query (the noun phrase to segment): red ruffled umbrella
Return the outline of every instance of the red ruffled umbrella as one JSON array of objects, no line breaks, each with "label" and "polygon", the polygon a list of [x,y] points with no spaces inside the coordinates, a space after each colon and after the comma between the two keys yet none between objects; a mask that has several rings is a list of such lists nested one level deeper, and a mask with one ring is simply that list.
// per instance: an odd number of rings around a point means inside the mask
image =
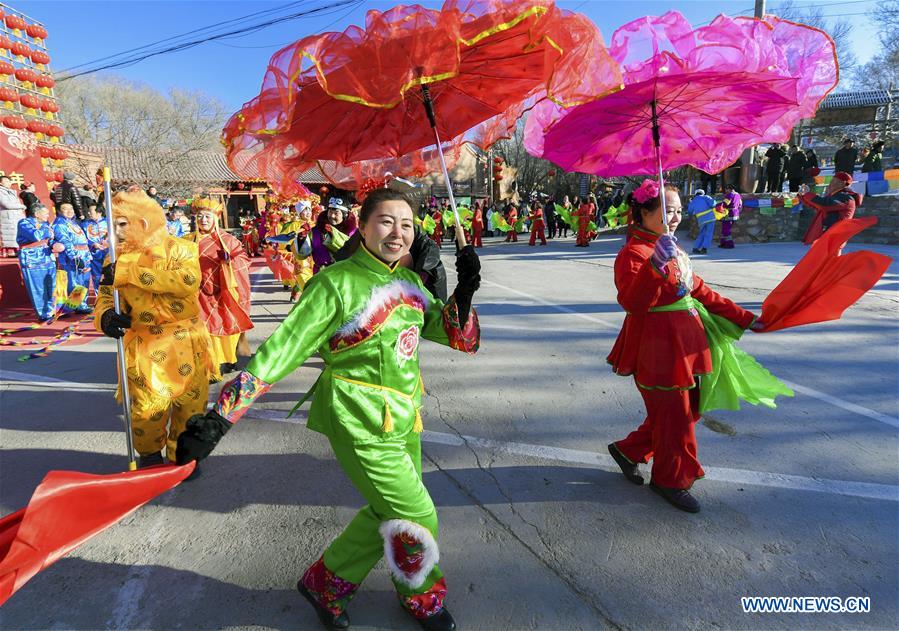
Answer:
[{"label": "red ruffled umbrella", "polygon": [[[333,160],[346,164],[379,158],[400,158],[426,146],[435,146],[441,163],[441,138],[452,139],[536,94],[569,105],[619,88],[621,80],[616,65],[611,61],[596,27],[583,16],[559,10],[550,0],[448,0],[439,11],[416,6],[399,6],[384,12],[368,11],[365,29],[352,27],[343,32],[309,36],[277,52],[271,59],[260,94],[229,120],[222,134],[230,165],[237,173],[252,173],[281,188],[289,187],[313,160]],[[453,209],[455,205],[446,167],[441,164]]]}]

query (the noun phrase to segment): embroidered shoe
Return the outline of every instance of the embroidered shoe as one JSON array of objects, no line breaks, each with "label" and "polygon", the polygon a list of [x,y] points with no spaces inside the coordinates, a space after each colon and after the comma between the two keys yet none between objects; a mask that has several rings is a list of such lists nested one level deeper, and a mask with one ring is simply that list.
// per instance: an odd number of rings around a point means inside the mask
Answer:
[{"label": "embroidered shoe", "polygon": [[672,505],[680,510],[691,513],[698,513],[700,510],[700,503],[685,489],[674,489],[657,486],[651,480],[649,485],[651,489]]},{"label": "embroidered shoe", "polygon": [[638,485],[644,485],[644,479],[639,470],[638,466],[630,462],[621,452],[615,443],[612,443],[607,446],[609,452],[620,468],[624,476],[631,482]]},{"label": "embroidered shoe", "polygon": [[454,619],[446,607],[442,607],[438,612],[430,616],[422,618],[416,617],[410,612],[421,627],[427,631],[454,631],[456,627]]}]

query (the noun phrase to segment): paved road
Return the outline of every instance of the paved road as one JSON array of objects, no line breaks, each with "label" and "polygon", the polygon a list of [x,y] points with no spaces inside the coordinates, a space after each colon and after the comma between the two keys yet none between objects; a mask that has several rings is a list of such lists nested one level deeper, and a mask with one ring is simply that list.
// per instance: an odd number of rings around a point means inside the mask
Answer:
[{"label": "paved road", "polygon": [[[451,590],[447,602],[463,629],[725,628],[730,629],[894,628],[898,627],[899,440],[898,265],[840,321],[746,338],[741,345],[798,391],[777,408],[712,413],[698,428],[700,455],[709,475],[694,488],[704,508],[699,515],[680,514],[647,489],[630,485],[616,471],[604,447],[642,421],[642,401],[629,380],[613,376],[604,361],[623,317],[615,299],[611,267],[622,238],[602,237],[587,250],[575,249],[571,238],[544,248],[490,243],[482,252],[484,284],[476,299],[483,327],[482,351],[472,358],[432,345],[423,347],[423,369],[428,395],[425,408],[425,479],[441,514],[441,561]],[[205,629],[238,628],[317,629],[317,619],[292,589],[299,574],[348,521],[363,501],[340,473],[322,436],[282,417],[318,375],[321,360],[314,359],[275,387],[221,444],[199,480],[177,487],[37,576],[0,611],[0,626],[6,629]],[[12,351],[2,352],[2,465],[0,511],[5,514],[22,506],[50,468],[113,473],[124,465],[119,412],[112,398],[114,344],[103,339],[20,364]],[[805,250],[799,244],[765,244],[696,258],[695,268],[713,287],[754,310]],[[870,596],[871,612],[862,614],[743,614],[740,596]],[[377,567],[349,608],[355,628],[416,629],[398,608],[384,566]],[[265,338],[289,310],[286,293],[261,271],[255,278],[253,345]],[[869,246],[896,257],[897,249]]]}]

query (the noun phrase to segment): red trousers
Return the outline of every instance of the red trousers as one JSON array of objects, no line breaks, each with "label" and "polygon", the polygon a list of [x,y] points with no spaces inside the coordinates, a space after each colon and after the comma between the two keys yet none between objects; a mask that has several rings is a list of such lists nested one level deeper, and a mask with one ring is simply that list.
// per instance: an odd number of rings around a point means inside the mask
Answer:
[{"label": "red trousers", "polygon": [[588,235],[586,226],[580,227],[579,228],[576,239],[576,246],[589,246],[590,240]]},{"label": "red trousers", "polygon": [[538,237],[541,241],[542,246],[547,244],[544,228],[542,224],[532,226],[530,236],[529,245],[534,246]]},{"label": "red trousers", "polygon": [[474,229],[472,237],[472,245],[476,248],[483,247],[482,238],[482,230],[478,229]]},{"label": "red trousers", "polygon": [[663,390],[638,388],[643,398],[647,411],[647,418],[638,428],[616,444],[621,453],[634,463],[646,463],[652,458],[652,480],[658,486],[679,489],[689,489],[695,480],[704,476],[704,472],[698,460],[695,433],[695,424],[699,419],[699,385],[689,390]]},{"label": "red trousers", "polygon": [[435,242],[438,246],[438,248],[442,248],[442,235],[441,233],[437,233],[435,232],[431,237]]},{"label": "red trousers", "polygon": [[514,228],[508,232],[506,237],[505,242],[516,242],[518,241],[518,237],[517,233]]}]

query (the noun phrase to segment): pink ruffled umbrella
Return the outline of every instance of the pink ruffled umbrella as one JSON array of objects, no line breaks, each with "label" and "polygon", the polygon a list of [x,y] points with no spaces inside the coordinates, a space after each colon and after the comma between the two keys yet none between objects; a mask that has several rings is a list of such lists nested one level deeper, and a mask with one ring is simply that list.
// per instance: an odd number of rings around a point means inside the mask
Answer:
[{"label": "pink ruffled umbrella", "polygon": [[550,160],[568,170],[611,176],[657,173],[663,183],[663,170],[689,164],[713,173],[731,164],[745,148],[765,141],[785,141],[797,120],[812,116],[821,100],[836,86],[838,76],[834,43],[824,31],[772,17],[763,19],[718,17],[709,25],[694,30],[680,13],[670,12],[662,16],[641,18],[621,27],[613,34],[610,52],[623,69],[625,89],[567,110],[543,102],[533,111],[526,127],[526,147],[531,153]]}]

